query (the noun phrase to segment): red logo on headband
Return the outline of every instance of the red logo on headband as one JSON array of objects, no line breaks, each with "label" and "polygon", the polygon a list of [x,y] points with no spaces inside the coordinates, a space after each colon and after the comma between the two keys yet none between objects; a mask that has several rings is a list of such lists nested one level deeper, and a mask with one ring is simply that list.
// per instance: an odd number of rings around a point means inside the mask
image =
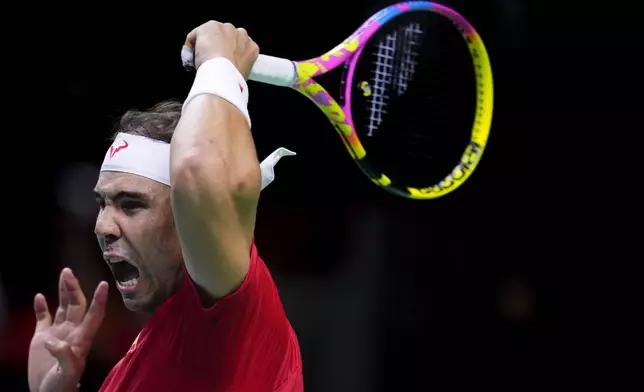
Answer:
[{"label": "red logo on headband", "polygon": [[244,90],[242,85],[240,82],[238,85],[241,93],[243,93]]},{"label": "red logo on headband", "polygon": [[123,149],[127,148],[129,144],[128,145],[127,141],[123,140],[123,144],[119,146],[115,147],[115,145],[110,146],[109,155],[111,159],[117,152],[118,152]]}]

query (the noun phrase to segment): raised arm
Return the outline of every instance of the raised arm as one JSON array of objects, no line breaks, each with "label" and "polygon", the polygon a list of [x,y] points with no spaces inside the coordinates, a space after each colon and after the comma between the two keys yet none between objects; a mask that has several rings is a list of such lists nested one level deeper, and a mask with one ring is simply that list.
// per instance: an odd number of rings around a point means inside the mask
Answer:
[{"label": "raised arm", "polygon": [[197,72],[192,90],[185,102],[182,116],[175,131],[171,144],[172,207],[187,269],[194,282],[213,298],[219,298],[235,290],[242,283],[249,267],[251,246],[261,179],[259,163],[251,133],[246,107],[248,93],[245,80],[259,52],[258,46],[248,38],[246,31],[230,25],[211,21],[199,26],[188,35],[187,41],[194,46]]}]

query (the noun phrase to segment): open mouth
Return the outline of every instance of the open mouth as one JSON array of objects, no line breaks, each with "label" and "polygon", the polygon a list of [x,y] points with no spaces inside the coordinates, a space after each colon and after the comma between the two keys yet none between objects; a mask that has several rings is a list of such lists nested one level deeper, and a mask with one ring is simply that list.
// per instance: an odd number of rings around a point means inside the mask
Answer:
[{"label": "open mouth", "polygon": [[137,285],[139,277],[139,271],[137,267],[130,263],[124,260],[115,260],[110,262],[110,266],[114,277],[119,286],[124,288],[133,287]]}]

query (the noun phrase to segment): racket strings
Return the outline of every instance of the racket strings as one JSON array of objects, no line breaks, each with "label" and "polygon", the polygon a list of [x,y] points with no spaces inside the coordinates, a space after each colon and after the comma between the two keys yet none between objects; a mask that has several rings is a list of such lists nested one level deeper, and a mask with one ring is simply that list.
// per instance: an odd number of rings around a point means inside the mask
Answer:
[{"label": "racket strings", "polygon": [[440,181],[455,165],[469,139],[469,133],[473,119],[474,97],[474,75],[469,53],[463,39],[449,22],[443,23],[425,13],[420,17],[403,17],[372,37],[358,62],[354,79],[363,77],[368,80],[370,94],[363,94],[352,102],[352,110],[359,138],[365,147],[371,164],[391,178],[411,186],[428,186]]},{"label": "racket strings", "polygon": [[403,31],[403,40],[399,39],[399,32],[395,31],[386,35],[386,37],[378,42],[376,49],[371,55],[375,58],[372,69],[373,79],[372,92],[368,101],[371,107],[369,113],[368,136],[372,136],[382,122],[383,116],[387,113],[386,109],[391,92],[395,91],[397,96],[401,96],[407,91],[408,85],[413,79],[414,72],[417,64],[418,48],[422,31],[419,23],[409,23]]},{"label": "racket strings", "polygon": [[378,42],[375,52],[372,53],[376,58],[374,66],[372,69],[372,82],[370,94],[367,102],[370,106],[368,124],[368,131],[367,136],[373,136],[375,131],[379,128],[382,122],[383,116],[386,112],[386,108],[389,98],[388,94],[393,65],[395,49],[395,38],[388,34],[385,39]]},{"label": "racket strings", "polygon": [[404,30],[404,37],[402,41],[399,62],[399,68],[396,73],[397,75],[396,81],[397,95],[399,96],[403,94],[407,91],[408,85],[413,79],[413,77],[417,63],[416,59],[419,54],[419,48],[421,44],[421,37],[423,33],[419,23],[409,23]]}]

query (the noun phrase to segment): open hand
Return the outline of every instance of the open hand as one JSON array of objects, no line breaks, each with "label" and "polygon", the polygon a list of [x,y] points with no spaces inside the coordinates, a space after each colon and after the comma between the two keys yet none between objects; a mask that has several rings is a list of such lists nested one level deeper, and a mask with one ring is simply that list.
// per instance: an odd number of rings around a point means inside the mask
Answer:
[{"label": "open hand", "polygon": [[107,298],[108,286],[107,282],[100,282],[95,291],[93,299],[88,311],[86,300],[78,281],[69,268],[65,268],[61,272],[59,282],[59,305],[55,314],[53,321],[45,298],[42,294],[37,294],[34,299],[34,308],[37,322],[34,334],[31,341],[28,364],[28,381],[31,392],[63,392],[76,391],[78,383],[85,367],[86,359],[97,332],[104,317]]}]

